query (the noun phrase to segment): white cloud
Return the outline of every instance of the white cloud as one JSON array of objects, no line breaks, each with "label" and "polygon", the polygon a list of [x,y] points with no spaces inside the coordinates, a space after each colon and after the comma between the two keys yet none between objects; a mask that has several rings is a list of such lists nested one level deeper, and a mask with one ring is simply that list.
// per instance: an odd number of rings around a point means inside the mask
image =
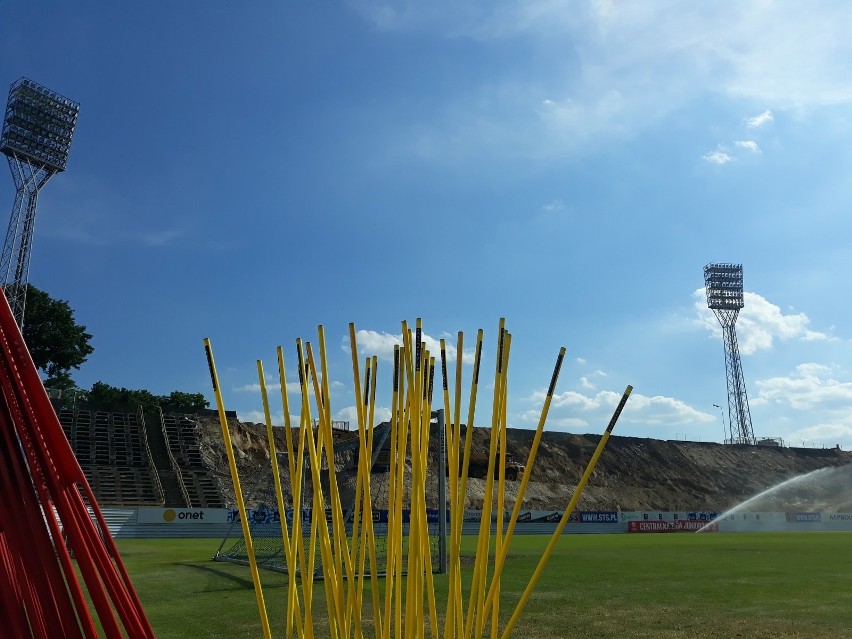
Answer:
[{"label": "white cloud", "polygon": [[762,153],[756,141],[750,140],[739,140],[734,142],[737,147],[745,149],[754,153],[758,154]]},{"label": "white cloud", "polygon": [[[697,410],[682,401],[675,398],[662,396],[648,396],[633,392],[620,418],[620,422],[665,428],[670,427],[700,426],[712,423],[718,420],[718,416]],[[547,423],[561,423],[566,427],[571,426],[584,427],[590,424],[606,425],[622,396],[620,392],[603,390],[593,394],[585,394],[574,391],[567,391],[553,396]],[[539,419],[540,409],[531,409],[522,414],[521,419],[528,423],[535,423]],[[535,391],[530,398],[541,406],[545,397],[545,391]]]},{"label": "white cloud", "polygon": [[[233,387],[233,392],[246,392],[260,394],[261,388],[259,383],[253,383],[237,387]],[[301,385],[297,382],[287,382],[287,390],[288,394],[301,394]],[[273,392],[280,392],[280,383],[271,381],[266,384],[267,395]],[[308,384],[308,389],[311,394],[314,391],[312,382]]]},{"label": "white cloud", "polygon": [[800,445],[807,446],[818,444],[828,447],[833,447],[839,444],[844,450],[849,450],[852,439],[852,424],[834,423],[822,423],[792,431],[785,436],[785,444],[789,446],[796,446]]},{"label": "white cloud", "polygon": [[767,110],[757,116],[746,119],[746,123],[749,128],[760,128],[774,121],[774,117],[771,111]]},{"label": "white cloud", "polygon": [[[772,105],[774,109],[806,111],[816,107],[852,103],[852,81],[845,61],[852,57],[852,43],[846,26],[852,22],[852,3],[822,3],[816,8],[806,4],[766,2],[683,3],[546,0],[460,3],[444,0],[425,3],[408,0],[350,0],[350,5],[378,30],[426,32],[438,38],[463,38],[477,42],[499,42],[520,57],[534,55],[537,72],[505,70],[466,90],[434,121],[417,130],[415,150],[435,157],[474,152],[493,153],[509,147],[514,156],[547,157],[586,148],[598,148],[610,137],[630,137],[664,119],[668,114],[712,95]],[[764,127],[774,119],[771,109],[745,120],[750,129]],[[714,163],[730,162],[729,154],[715,151],[704,158]]]},{"label": "white cloud", "polygon": [[724,149],[720,148],[715,151],[713,151],[702,156],[702,159],[713,164],[723,165],[732,161],[733,159]]},{"label": "white cloud", "polygon": [[813,363],[805,363],[797,366],[790,374],[756,381],[757,398],[773,411],[768,415],[781,415],[754,426],[768,436],[781,436],[789,446],[835,445],[840,443],[847,451],[852,445],[852,381],[848,381],[848,373],[836,366]]},{"label": "white cloud", "polygon": [[[657,83],[662,98],[684,83],[686,90],[702,87],[747,98],[766,97],[789,104],[815,102],[833,104],[851,99],[852,90],[845,63],[852,49],[846,27],[852,20],[852,7],[844,3],[823,3],[819,6],[769,2],[689,3],[622,3],[594,0],[530,0],[526,2],[457,2],[441,0],[426,3],[403,0],[350,0],[350,4],[377,28],[388,30],[420,30],[450,37],[508,41],[524,35],[556,46],[564,42],[583,59],[586,83],[618,85],[614,80],[635,76],[650,87]],[[752,119],[761,125],[772,120],[772,112],[768,110]]]},{"label": "white cloud", "polygon": [[[263,410],[252,410],[248,411],[238,411],[238,419],[242,422],[248,422],[265,424],[265,416]],[[284,412],[280,411],[271,411],[271,419],[273,426],[283,426],[284,420]],[[291,426],[298,427],[299,423],[299,415],[291,415]]]},{"label": "white cloud", "polygon": [[[577,417],[554,417],[552,410],[548,415],[545,427],[546,430],[556,428],[567,430],[575,430],[588,428],[589,424],[587,420]],[[541,410],[530,409],[521,413],[518,417],[521,423],[527,426],[537,426],[541,416]]]},{"label": "white cloud", "polygon": [[554,394],[552,402],[552,406],[556,408],[561,408],[565,407],[581,411],[589,411],[598,409],[604,406],[610,405],[615,406],[621,396],[611,391],[601,391],[594,395],[589,396],[575,391],[566,391],[562,393]]},{"label": "white cloud", "polygon": [[611,89],[591,98],[582,99],[567,97],[561,101],[547,100],[542,103],[542,108],[535,110],[538,122],[544,125],[544,129],[562,136],[573,135],[582,135],[591,138],[586,132],[614,131],[622,128],[621,116],[625,108],[625,99],[620,91]]},{"label": "white cloud", "polygon": [[[265,416],[263,410],[250,410],[246,411],[237,411],[237,416],[240,421],[246,423],[250,422],[252,423],[265,424]],[[284,412],[280,410],[278,411],[271,411],[271,420],[274,427],[284,427]],[[300,428],[300,415],[291,414],[290,417],[291,428],[296,429]]]},{"label": "white cloud", "polygon": [[[335,420],[346,421],[350,422],[350,427],[357,427],[358,421],[357,408],[353,405],[343,408],[333,415]],[[374,425],[390,420],[391,416],[391,409],[381,406],[376,406],[374,410]]]},{"label": "white cloud", "polygon": [[547,212],[555,212],[564,210],[565,208],[564,202],[560,199],[544,204],[541,209]]},{"label": "white cloud", "polygon": [[253,410],[249,411],[238,411],[238,419],[242,422],[261,423],[265,422],[264,412],[257,410]]},{"label": "white cloud", "polygon": [[[357,330],[356,337],[359,353],[363,356],[376,356],[380,359],[393,362],[394,352],[394,345],[403,345],[402,334],[393,334],[368,330]],[[436,358],[437,363],[440,359],[440,340],[423,333],[421,337],[431,355]],[[448,364],[456,362],[456,348],[455,344],[456,338],[452,338],[447,334],[441,336],[447,342],[445,347]],[[462,357],[463,364],[472,364],[475,352],[471,349],[466,349]],[[344,336],[341,346],[346,353],[351,353],[349,338]]]},{"label": "white cloud", "polygon": [[592,378],[599,378],[607,376],[605,372],[601,370],[596,370],[590,374],[584,375],[577,381],[580,387],[584,390],[596,390],[597,387],[592,380]]},{"label": "white cloud", "polygon": [[716,416],[708,413],[697,410],[680,400],[671,397],[657,396],[650,397],[635,393],[630,395],[630,418],[632,422],[638,422],[651,425],[662,425],[681,426],[693,424],[707,424],[716,421]]},{"label": "white cloud", "polygon": [[[771,348],[776,339],[783,341],[794,339],[805,341],[830,340],[832,336],[807,328],[810,321],[806,314],[802,313],[784,315],[780,308],[756,293],[744,292],[744,307],[739,313],[736,325],[737,339],[740,353],[746,355],[752,354],[757,351]],[[700,323],[721,339],[721,327],[713,312],[707,308],[705,289],[697,289],[694,293],[695,307]]]},{"label": "white cloud", "polygon": [[757,381],[756,385],[759,392],[759,397],[775,404],[782,404],[794,410],[811,412],[818,409],[822,411],[841,411],[843,415],[850,414],[852,407],[852,382],[841,382],[833,377],[834,368],[820,364],[808,363],[799,365],[791,375],[784,377],[776,377]]},{"label": "white cloud", "polygon": [[[266,379],[266,388],[267,394],[271,402],[274,397],[280,396],[280,383],[277,376],[273,377],[270,374]],[[232,391],[238,393],[249,393],[256,394],[260,398],[261,387],[259,382],[256,382],[232,387]],[[288,395],[301,395],[301,384],[297,381],[289,381],[286,386]],[[339,381],[334,380],[328,385],[333,396],[338,391],[345,390],[346,385]],[[309,394],[313,396],[313,381],[309,378],[308,389]],[[293,375],[298,375],[294,371]]]}]

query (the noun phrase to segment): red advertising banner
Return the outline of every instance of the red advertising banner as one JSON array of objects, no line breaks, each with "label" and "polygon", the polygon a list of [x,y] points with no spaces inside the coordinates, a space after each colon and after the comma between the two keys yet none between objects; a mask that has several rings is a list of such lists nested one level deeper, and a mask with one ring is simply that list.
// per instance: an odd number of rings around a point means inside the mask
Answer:
[{"label": "red advertising banner", "polygon": [[628,521],[628,532],[635,533],[658,533],[681,532],[695,532],[703,528],[708,532],[718,532],[718,524],[700,521],[686,520],[667,521],[657,520],[641,521]]}]

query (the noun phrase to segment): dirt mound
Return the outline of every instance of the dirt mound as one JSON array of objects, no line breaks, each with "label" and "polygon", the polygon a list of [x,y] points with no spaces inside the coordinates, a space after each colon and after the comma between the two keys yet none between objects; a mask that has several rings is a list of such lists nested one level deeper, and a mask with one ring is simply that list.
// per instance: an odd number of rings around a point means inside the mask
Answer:
[{"label": "dirt mound", "polygon": [[[852,454],[835,449],[814,449],[730,445],[612,436],[577,507],[582,510],[664,511],[725,510],[783,481],[821,468],[842,466],[852,462]],[[562,509],[568,502],[599,440],[599,435],[544,432],[524,501],[524,507],[530,509]],[[266,430],[264,425],[230,420],[229,424],[244,494],[248,495],[259,479],[271,480]],[[235,502],[218,418],[197,417],[200,430],[203,458],[220,481],[228,505]],[[531,430],[509,429],[507,436],[507,454],[519,463],[526,463],[534,435]],[[387,507],[387,473],[375,473],[371,480],[374,507]],[[471,477],[469,481],[467,508],[481,508],[485,481]],[[473,452],[488,453],[490,433],[486,428],[474,428]],[[437,476],[434,463],[427,479],[429,506],[437,506]],[[817,508],[824,511],[852,511],[852,503],[823,503]],[[520,481],[507,483],[507,507],[512,506]],[[284,428],[274,428],[278,451],[285,450]],[[338,465],[351,465],[353,458],[344,453],[337,460]],[[433,431],[430,445],[437,459],[437,436]],[[285,469],[281,481],[289,483]]]}]

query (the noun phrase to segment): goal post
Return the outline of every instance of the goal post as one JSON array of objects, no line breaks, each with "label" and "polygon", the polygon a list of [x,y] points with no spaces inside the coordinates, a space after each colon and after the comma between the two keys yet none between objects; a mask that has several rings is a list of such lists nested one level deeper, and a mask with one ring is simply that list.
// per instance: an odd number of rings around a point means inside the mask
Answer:
[{"label": "goal post", "polygon": [[[300,504],[293,504],[292,494],[286,488],[284,496],[288,512],[280,513],[278,509],[270,457],[270,461],[244,482],[249,488],[245,492],[246,509],[257,567],[288,574],[287,560],[282,537],[282,516],[286,518],[287,526],[302,525],[304,550],[307,554],[313,515],[313,488],[310,474],[304,473]],[[390,453],[390,422],[385,422],[374,427],[373,448],[368,459],[372,502],[371,513],[377,572],[366,576],[384,577],[388,556],[389,517],[393,513],[387,501],[391,476],[387,457]],[[436,497],[435,503],[426,503],[432,573],[447,573],[446,444],[444,430],[444,410],[432,411],[432,425],[437,436],[435,450],[436,463],[427,479]],[[341,499],[340,503],[345,523],[346,542],[351,548],[356,512],[354,483],[360,461],[360,436],[351,436],[334,441],[334,472]],[[237,509],[232,509],[231,523],[214,556],[214,560],[249,565],[249,559]],[[276,454],[282,486],[289,487],[289,465],[286,451]],[[403,544],[407,549],[411,503],[408,495],[408,508],[403,510]],[[322,487],[325,500],[323,516],[329,524],[331,534],[332,513],[326,485]],[[322,579],[322,565],[319,546],[315,548],[314,579]],[[363,522],[365,513],[359,512],[359,523]],[[323,485],[329,481],[325,475]]]}]

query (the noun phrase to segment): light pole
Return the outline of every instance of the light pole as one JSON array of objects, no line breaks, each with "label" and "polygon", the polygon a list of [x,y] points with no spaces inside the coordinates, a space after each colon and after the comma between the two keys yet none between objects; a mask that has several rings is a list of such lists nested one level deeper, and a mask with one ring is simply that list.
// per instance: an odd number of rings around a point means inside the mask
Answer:
[{"label": "light pole", "polygon": [[26,78],[22,78],[11,85],[0,138],[0,151],[7,156],[16,189],[15,201],[0,259],[0,283],[19,327],[23,328],[37,198],[41,189],[52,176],[65,170],[69,150],[79,111],[79,104]]},{"label": "light pole", "polygon": [[719,409],[722,420],[723,426],[723,435],[726,437],[723,437],[723,442],[727,437],[727,428],[725,422],[724,416],[724,412],[721,406],[717,404],[714,403],[713,406]]},{"label": "light pole", "polygon": [[750,411],[735,330],[735,324],[740,310],[744,307],[743,270],[741,264],[727,264],[718,263],[705,265],[704,272],[708,306],[714,313],[720,323],[723,335],[727,384],[730,439],[729,443],[754,445],[756,442],[752,426]]}]

